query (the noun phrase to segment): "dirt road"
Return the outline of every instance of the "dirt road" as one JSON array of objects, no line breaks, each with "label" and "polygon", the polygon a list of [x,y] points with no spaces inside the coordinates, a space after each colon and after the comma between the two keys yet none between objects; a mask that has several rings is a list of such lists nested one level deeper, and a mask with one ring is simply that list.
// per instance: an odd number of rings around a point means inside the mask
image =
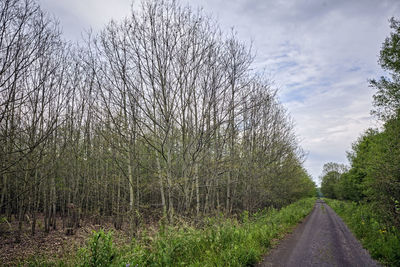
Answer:
[{"label": "dirt road", "polygon": [[341,266],[379,266],[379,264],[372,259],[368,253],[355,238],[348,228],[333,210],[321,200],[317,200],[315,207],[311,213],[296,229],[293,233],[286,238],[274,249],[270,252],[258,266]]}]

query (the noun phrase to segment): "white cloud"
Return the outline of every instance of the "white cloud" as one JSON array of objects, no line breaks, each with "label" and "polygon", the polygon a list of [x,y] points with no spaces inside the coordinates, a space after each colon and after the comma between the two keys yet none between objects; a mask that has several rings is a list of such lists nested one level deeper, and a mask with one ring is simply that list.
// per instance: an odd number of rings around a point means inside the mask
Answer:
[{"label": "white cloud", "polygon": [[112,19],[119,20],[130,14],[131,6],[131,0],[116,0],[112,1],[102,0],[63,0],[59,1],[49,0],[38,0],[38,1],[42,8],[57,18],[60,22],[65,37],[70,40],[77,41],[81,40],[81,35],[87,30],[91,29],[98,31]]}]

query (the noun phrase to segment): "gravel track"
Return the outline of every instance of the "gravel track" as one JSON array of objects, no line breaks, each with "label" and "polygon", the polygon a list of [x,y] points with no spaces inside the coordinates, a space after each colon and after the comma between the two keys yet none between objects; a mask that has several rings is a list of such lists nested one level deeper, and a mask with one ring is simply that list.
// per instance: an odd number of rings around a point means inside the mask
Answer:
[{"label": "gravel track", "polygon": [[270,252],[258,266],[341,266],[380,266],[377,262],[373,260],[367,252],[353,235],[338,215],[322,200],[317,201],[312,211],[298,227],[275,248],[270,251]]}]

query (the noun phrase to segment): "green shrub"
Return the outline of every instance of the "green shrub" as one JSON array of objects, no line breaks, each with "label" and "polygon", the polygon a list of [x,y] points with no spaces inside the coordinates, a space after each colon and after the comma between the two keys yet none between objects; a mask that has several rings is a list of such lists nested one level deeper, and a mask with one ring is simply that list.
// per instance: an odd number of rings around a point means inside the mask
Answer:
[{"label": "green shrub", "polygon": [[113,245],[112,232],[105,233],[103,230],[97,231],[99,232],[94,232],[90,238],[86,247],[81,249],[80,255],[83,259],[82,266],[111,266],[116,257],[116,252]]}]

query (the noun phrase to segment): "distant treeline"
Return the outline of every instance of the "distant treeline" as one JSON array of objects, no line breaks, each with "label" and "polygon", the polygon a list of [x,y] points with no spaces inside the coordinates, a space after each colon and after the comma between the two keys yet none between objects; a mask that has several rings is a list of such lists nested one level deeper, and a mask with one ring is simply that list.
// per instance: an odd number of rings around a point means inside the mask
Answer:
[{"label": "distant treeline", "polygon": [[369,129],[353,144],[352,149],[347,155],[351,165],[350,168],[334,163],[325,164],[323,173],[321,189],[325,197],[369,202],[374,206],[374,210],[381,215],[384,221],[400,228],[400,21],[393,18],[390,20],[392,31],[390,36],[385,39],[380,52],[379,62],[382,68],[390,74],[391,78],[382,77],[378,80],[370,80],[370,86],[377,90],[373,100],[374,109],[372,113],[384,124],[382,130]]},{"label": "distant treeline", "polygon": [[303,167],[304,154],[298,144],[290,118],[276,97],[276,91],[268,80],[251,70],[253,55],[248,47],[238,40],[234,33],[223,34],[212,18],[172,1],[143,1],[141,10],[118,22],[110,22],[98,35],[88,34],[81,45],[73,45],[63,40],[58,24],[32,0],[2,0],[0,4],[0,211],[8,221],[16,219],[20,222],[17,240],[21,231],[23,221],[30,222],[32,235],[36,232],[37,214],[44,214],[44,232],[57,227],[56,216],[61,215],[67,228],[78,227],[80,217],[91,218],[98,222],[107,217],[111,217],[117,229],[126,221],[135,229],[146,218],[164,218],[172,221],[176,215],[192,217],[219,212],[229,214],[246,210],[253,211],[271,206],[279,208],[303,197],[315,194],[315,185]]}]

